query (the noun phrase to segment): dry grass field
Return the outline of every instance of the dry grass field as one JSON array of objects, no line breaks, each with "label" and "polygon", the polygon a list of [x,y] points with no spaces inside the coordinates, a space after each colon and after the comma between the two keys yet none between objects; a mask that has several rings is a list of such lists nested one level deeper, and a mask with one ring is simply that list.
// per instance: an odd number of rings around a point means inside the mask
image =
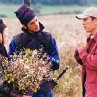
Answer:
[{"label": "dry grass field", "polygon": [[[45,30],[51,32],[56,39],[60,56],[60,61],[61,61],[59,70],[52,74],[52,76],[56,77],[66,66],[69,66],[69,70],[64,74],[60,80],[58,85],[54,88],[54,93],[55,97],[82,97],[81,92],[81,66],[75,61],[74,56],[74,47],[75,41],[79,39],[85,42],[86,34],[82,26],[81,21],[77,20],[75,17],[75,15],[52,15],[50,16],[40,16],[38,17],[40,22],[41,21],[44,24],[45,28]],[[8,47],[8,45],[12,37],[20,32],[21,25],[17,19],[13,18],[6,18],[4,20],[8,26],[9,30],[9,41],[7,45],[7,49]]]}]

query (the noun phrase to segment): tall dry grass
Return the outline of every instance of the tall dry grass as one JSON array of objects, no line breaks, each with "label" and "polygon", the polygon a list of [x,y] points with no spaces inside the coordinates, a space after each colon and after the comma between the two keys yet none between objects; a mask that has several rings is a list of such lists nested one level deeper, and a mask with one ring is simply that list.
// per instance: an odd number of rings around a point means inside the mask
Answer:
[{"label": "tall dry grass", "polygon": [[[58,85],[55,87],[54,92],[55,97],[82,97],[81,92],[82,92],[81,85],[81,66],[75,61],[74,56],[74,52],[75,48],[74,47],[75,41],[79,39],[81,40],[85,43],[86,34],[82,26],[81,21],[77,20],[75,17],[75,15],[54,15],[50,16],[41,16],[39,17],[39,21],[44,24],[45,28],[45,30],[52,33],[55,38],[57,42],[60,58],[60,66],[59,70],[54,72],[53,76],[57,76],[66,66],[69,66],[69,69],[60,80]],[[9,30],[9,41],[7,45],[7,49],[8,47],[8,45],[12,37],[20,32],[21,25],[17,19],[11,19],[6,18],[4,20],[8,26]]]}]

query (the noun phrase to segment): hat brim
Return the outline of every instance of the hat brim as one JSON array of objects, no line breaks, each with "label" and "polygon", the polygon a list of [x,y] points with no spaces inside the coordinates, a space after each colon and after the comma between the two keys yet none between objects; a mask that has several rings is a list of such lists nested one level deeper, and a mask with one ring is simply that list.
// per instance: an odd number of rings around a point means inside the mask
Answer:
[{"label": "hat brim", "polygon": [[88,17],[89,17],[89,16],[82,14],[80,14],[76,16],[76,18],[82,20],[80,19],[84,19]]}]

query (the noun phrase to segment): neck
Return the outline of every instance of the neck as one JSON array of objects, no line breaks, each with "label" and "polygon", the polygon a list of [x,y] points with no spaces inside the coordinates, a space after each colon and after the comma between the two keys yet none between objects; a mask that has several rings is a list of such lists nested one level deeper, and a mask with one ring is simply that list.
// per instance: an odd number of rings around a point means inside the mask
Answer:
[{"label": "neck", "polygon": [[95,28],[93,32],[92,30],[92,35],[95,35],[97,32],[97,26],[96,29]]}]

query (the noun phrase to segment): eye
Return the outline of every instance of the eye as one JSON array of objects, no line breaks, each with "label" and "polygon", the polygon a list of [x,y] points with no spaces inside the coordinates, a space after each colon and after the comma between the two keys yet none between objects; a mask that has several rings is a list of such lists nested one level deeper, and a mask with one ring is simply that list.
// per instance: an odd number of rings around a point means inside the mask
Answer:
[{"label": "eye", "polygon": [[36,22],[31,22],[30,25],[34,24]]},{"label": "eye", "polygon": [[35,21],[37,22],[39,20],[36,19]]},{"label": "eye", "polygon": [[36,18],[34,21],[30,23],[31,25],[36,23],[38,20]]},{"label": "eye", "polygon": [[86,19],[82,19],[85,21],[87,21],[87,18],[84,18]]}]

